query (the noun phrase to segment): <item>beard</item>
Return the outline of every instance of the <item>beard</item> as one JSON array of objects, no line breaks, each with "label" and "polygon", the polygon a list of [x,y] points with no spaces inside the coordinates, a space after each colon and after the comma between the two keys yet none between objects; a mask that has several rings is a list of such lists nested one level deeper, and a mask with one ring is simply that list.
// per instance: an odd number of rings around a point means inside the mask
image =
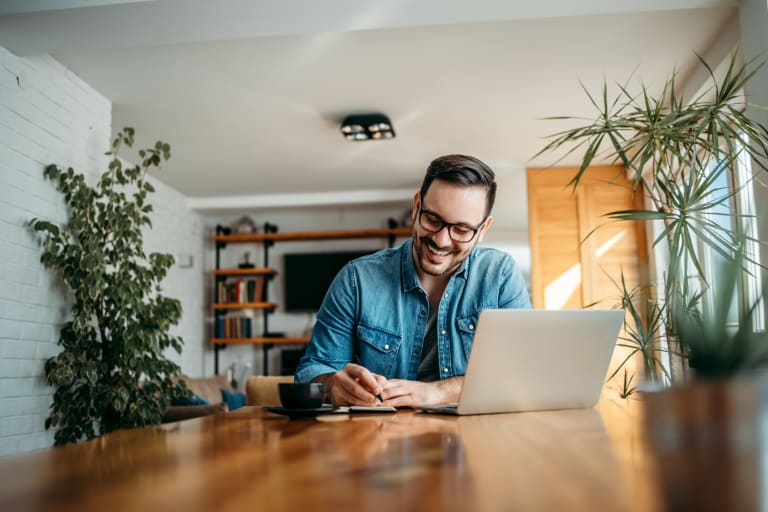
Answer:
[{"label": "beard", "polygon": [[430,276],[439,277],[452,273],[457,270],[470,254],[474,244],[464,244],[470,246],[464,249],[458,250],[453,246],[440,247],[429,237],[425,236],[419,237],[414,232],[414,247],[416,258],[416,264],[421,271]]}]

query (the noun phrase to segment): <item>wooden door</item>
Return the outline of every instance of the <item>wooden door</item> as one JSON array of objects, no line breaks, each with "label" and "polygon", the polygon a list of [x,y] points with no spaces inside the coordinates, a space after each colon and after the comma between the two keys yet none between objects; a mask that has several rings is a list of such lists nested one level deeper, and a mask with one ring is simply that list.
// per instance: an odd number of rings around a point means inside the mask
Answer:
[{"label": "wooden door", "polygon": [[594,167],[588,169],[576,190],[566,185],[579,169],[572,168],[528,169],[529,228],[532,262],[532,300],[535,308],[554,309],[579,308],[596,303],[605,308],[611,307],[618,302],[620,290],[617,286],[623,272],[628,285],[635,286],[641,282],[641,273],[648,266],[644,227],[641,222],[611,222],[603,216],[612,211],[642,207],[642,192],[633,192],[632,183],[625,177],[621,167]]},{"label": "wooden door", "polygon": [[[603,216],[612,211],[642,208],[642,190],[634,192],[621,167],[594,167],[588,169],[576,190],[566,185],[579,169],[573,168],[529,169],[527,174],[529,206],[529,231],[531,250],[531,269],[532,301],[535,308],[550,309],[575,309],[593,305],[599,308],[612,308],[621,305],[621,282],[622,274],[629,290],[647,282],[648,260],[644,226],[642,222],[611,221]],[[630,349],[618,347],[615,351],[608,372],[609,376],[630,353]],[[637,354],[626,366],[629,375],[636,375],[635,384],[642,374],[642,358]],[[622,385],[614,384],[608,388],[618,389]]]}]

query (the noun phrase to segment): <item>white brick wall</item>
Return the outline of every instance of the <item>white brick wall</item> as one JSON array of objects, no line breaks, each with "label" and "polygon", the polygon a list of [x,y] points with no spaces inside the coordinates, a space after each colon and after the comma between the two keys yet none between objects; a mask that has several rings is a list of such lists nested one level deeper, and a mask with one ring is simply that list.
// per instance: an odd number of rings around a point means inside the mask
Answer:
[{"label": "white brick wall", "polygon": [[[68,312],[66,292],[55,274],[39,264],[40,250],[37,240],[26,224],[33,216],[64,223],[66,214],[62,201],[53,185],[42,177],[45,164],[54,163],[96,176],[106,169],[107,160],[103,153],[109,148],[111,133],[111,102],[49,56],[18,58],[0,46],[0,457],[47,447],[52,444],[53,432],[45,432],[44,425],[53,391],[44,380],[43,367],[45,359],[58,352],[58,329]],[[172,268],[164,284],[165,294],[182,300],[184,316],[175,333],[186,339],[183,355],[173,357],[187,373],[201,375],[203,366],[202,317],[202,240],[200,216],[188,210],[185,197],[155,180],[157,191],[150,199],[156,210],[153,220],[153,230],[147,233],[146,251],[160,251],[193,256],[194,265],[191,269]]]},{"label": "white brick wall", "polygon": [[52,443],[52,433],[43,429],[53,390],[43,380],[43,366],[46,358],[57,352],[58,328],[64,317],[66,302],[62,287],[54,275],[39,265],[40,248],[26,223],[35,216],[60,222],[67,218],[60,197],[51,184],[44,180],[42,172],[45,165],[52,162],[92,171],[105,167],[104,149],[109,145],[111,114],[111,103],[50,57],[18,58],[0,47],[0,192],[0,335],[0,456],[47,447]]},{"label": "white brick wall", "polygon": [[[171,349],[165,356],[181,365],[182,371],[192,376],[206,376],[204,369],[204,356],[213,353],[203,339],[204,285],[203,247],[204,237],[201,216],[196,212],[189,210],[187,198],[156,179],[151,179],[157,193],[148,196],[154,208],[152,219],[152,229],[145,232],[145,250],[147,254],[154,252],[171,253],[176,259],[176,264],[169,271],[163,283],[163,294],[181,300],[183,312],[182,320],[171,332],[181,337],[185,341],[181,356]],[[181,268],[182,260],[191,258],[192,266],[188,268]],[[172,139],[168,139],[172,150],[173,155]]]}]

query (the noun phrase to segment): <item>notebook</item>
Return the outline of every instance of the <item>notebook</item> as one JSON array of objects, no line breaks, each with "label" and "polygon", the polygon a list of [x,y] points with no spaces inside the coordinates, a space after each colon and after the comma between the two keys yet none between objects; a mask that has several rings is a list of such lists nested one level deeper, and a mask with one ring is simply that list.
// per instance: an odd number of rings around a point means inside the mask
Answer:
[{"label": "notebook", "polygon": [[496,309],[484,310],[480,314],[458,404],[421,405],[414,408],[429,412],[463,415],[593,407],[597,403],[625,314],[623,310],[551,310]]}]

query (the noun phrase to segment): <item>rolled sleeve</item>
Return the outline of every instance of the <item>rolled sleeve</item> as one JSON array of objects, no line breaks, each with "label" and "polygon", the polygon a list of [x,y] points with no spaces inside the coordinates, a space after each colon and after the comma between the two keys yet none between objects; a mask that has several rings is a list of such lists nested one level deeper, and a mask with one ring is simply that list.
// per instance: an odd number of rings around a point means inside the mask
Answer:
[{"label": "rolled sleeve", "polygon": [[309,382],[320,375],[337,372],[353,359],[355,341],[356,295],[356,274],[352,265],[348,264],[341,270],[332,283],[323,301],[305,354],[300,361],[295,374],[296,382]]}]

